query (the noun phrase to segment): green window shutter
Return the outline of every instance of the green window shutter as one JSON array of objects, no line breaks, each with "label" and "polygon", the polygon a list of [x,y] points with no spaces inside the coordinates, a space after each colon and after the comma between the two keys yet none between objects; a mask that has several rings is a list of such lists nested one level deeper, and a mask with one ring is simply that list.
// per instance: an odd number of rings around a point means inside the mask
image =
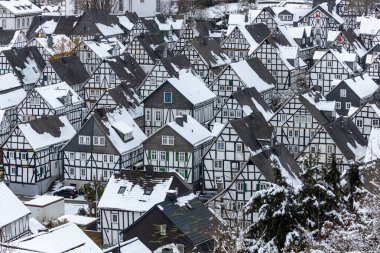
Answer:
[{"label": "green window shutter", "polygon": [[188,159],[188,153],[186,151],[185,156],[185,160],[187,163]]},{"label": "green window shutter", "polygon": [[233,80],[229,80],[229,86],[233,86]]},{"label": "green window shutter", "polygon": [[19,156],[20,161],[21,159],[21,152],[19,152],[18,154]]},{"label": "green window shutter", "polygon": [[259,183],[257,183],[256,186],[256,191],[259,191]]},{"label": "green window shutter", "polygon": [[180,160],[179,159],[179,154],[180,153],[176,152],[176,161]]},{"label": "green window shutter", "polygon": [[147,156],[149,161],[151,158],[151,151],[149,150]]},{"label": "green window shutter", "polygon": [[29,159],[28,154],[28,152],[26,152],[26,159],[28,160]]},{"label": "green window shutter", "polygon": [[244,192],[248,191],[247,190],[247,185],[248,184],[244,183]]},{"label": "green window shutter", "polygon": [[47,81],[48,80],[48,76],[47,75],[43,75],[43,81]]},{"label": "green window shutter", "polygon": [[18,167],[15,167],[15,175],[18,176]]},{"label": "green window shutter", "polygon": [[169,161],[169,151],[166,151],[166,161]]},{"label": "green window shutter", "polygon": [[188,171],[189,170],[185,169],[185,179],[189,178],[188,177]]},{"label": "green window shutter", "polygon": [[165,172],[165,168],[161,167],[160,167],[159,171],[161,172]]},{"label": "green window shutter", "polygon": [[16,152],[14,150],[14,160],[16,160]]}]

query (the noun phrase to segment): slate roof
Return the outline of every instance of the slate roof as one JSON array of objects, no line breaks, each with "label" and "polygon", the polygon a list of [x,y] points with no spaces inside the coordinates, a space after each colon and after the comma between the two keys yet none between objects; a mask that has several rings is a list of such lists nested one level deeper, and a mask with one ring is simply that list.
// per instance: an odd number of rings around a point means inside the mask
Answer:
[{"label": "slate roof", "polygon": [[318,108],[316,107],[315,103],[311,103],[306,97],[307,96],[309,96],[311,100],[313,100],[317,99],[319,102],[320,98],[318,99],[315,97],[321,95],[310,92],[307,92],[305,93],[298,96],[299,101],[304,105],[309,112],[318,122],[322,126],[330,122],[332,118],[330,117]]},{"label": "slate roof", "polygon": [[155,21],[154,19],[148,18],[141,18],[141,21],[144,25],[150,34],[151,33],[160,33],[160,31],[159,27]]},{"label": "slate roof", "polygon": [[37,33],[36,30],[44,23],[52,20],[56,22],[58,22],[60,18],[59,16],[50,16],[41,15],[37,16],[34,16],[31,23],[26,35],[27,40],[29,41],[36,37]]},{"label": "slate roof", "polygon": [[162,64],[165,68],[167,72],[168,72],[171,77],[176,76],[178,79],[178,74],[179,70],[184,69],[189,69],[191,68],[191,64],[188,58],[184,55],[180,54],[181,55],[177,55],[170,57],[163,58],[160,60]]},{"label": "slate roof", "polygon": [[257,24],[249,25],[245,26],[246,29],[254,40],[259,44],[267,38],[270,34],[271,33],[268,27],[264,23],[261,23]]},{"label": "slate roof", "polygon": [[1,46],[5,46],[9,45],[12,41],[16,33],[18,33],[18,31],[12,30],[3,30],[1,27],[0,29],[0,44]]},{"label": "slate roof", "polygon": [[117,105],[119,105],[127,109],[135,109],[140,106],[140,102],[141,102],[134,90],[128,86],[125,82],[124,82],[114,88],[108,90],[109,95],[110,95]]},{"label": "slate roof", "polygon": [[55,30],[55,34],[64,34],[68,36],[69,36],[80,18],[81,17],[75,16],[61,16],[59,20]]},{"label": "slate roof", "polygon": [[[15,48],[3,51],[4,56],[5,56],[12,68],[15,73],[21,82],[25,84],[29,84],[37,82],[39,77],[47,64],[36,47],[32,46],[33,47]],[[37,71],[40,73],[33,73]],[[33,69],[34,66],[36,70]]]},{"label": "slate roof", "polygon": [[229,63],[231,63],[231,60],[223,50],[217,42],[216,40],[212,39],[205,40],[199,39],[195,39],[191,42],[196,50],[208,66],[213,69],[214,68],[219,68],[219,70],[222,70],[218,67],[221,67]]},{"label": "slate roof", "polygon": [[[141,46],[145,49],[148,55],[153,61],[161,58],[166,57],[173,56],[173,54],[168,50],[167,49],[167,44],[162,34],[157,34],[159,33],[153,34],[145,34],[143,33],[136,37],[136,39],[140,41]],[[166,50],[167,54],[165,57],[165,55],[164,51]]]},{"label": "slate roof", "polygon": [[90,76],[89,75],[84,66],[80,60],[78,56],[74,55],[69,57],[64,57],[54,60],[50,60],[49,62],[52,67],[62,81],[66,82],[67,84],[71,86],[73,85],[85,83]]},{"label": "slate roof", "polygon": [[198,36],[196,37],[210,37],[212,33],[213,33],[216,28],[216,24],[214,22],[210,21],[195,21],[194,28],[195,29]]}]

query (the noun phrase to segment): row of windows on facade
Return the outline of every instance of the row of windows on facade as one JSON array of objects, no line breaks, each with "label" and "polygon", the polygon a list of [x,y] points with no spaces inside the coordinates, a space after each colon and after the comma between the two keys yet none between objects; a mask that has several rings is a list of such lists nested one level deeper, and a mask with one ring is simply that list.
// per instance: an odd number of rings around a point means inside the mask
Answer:
[{"label": "row of windows on facade", "polygon": [[[28,28],[30,24],[30,18],[28,17],[26,18],[17,18],[16,21],[16,27],[17,29],[22,28]],[[6,19],[2,19],[2,29],[7,28],[7,21]]]},{"label": "row of windows on facade", "polygon": [[[324,79],[324,74],[323,73],[319,73],[318,75],[318,79],[320,80],[324,80],[325,78]],[[342,79],[342,75],[340,74],[335,74],[335,79],[340,80]]]},{"label": "row of windows on facade", "polygon": [[[86,161],[88,160],[87,153],[79,153],[79,157],[78,158],[74,152],[69,152],[69,160],[71,161],[78,160],[82,161]],[[114,163],[116,161],[117,157],[118,156],[113,155],[103,154],[104,155],[100,156],[100,161],[101,161],[105,163]],[[136,150],[135,152],[137,152]]]},{"label": "row of windows on facade", "polygon": [[[103,170],[102,175],[104,179],[108,179],[109,178],[113,175],[113,171],[111,170]],[[87,169],[85,168],[81,168],[80,171],[80,176],[82,177],[86,177],[87,175]],[[69,171],[70,176],[75,176],[75,168],[71,167],[70,166]]]},{"label": "row of windows on facade", "polygon": [[[240,180],[236,182],[236,190],[239,192],[246,192],[247,190],[247,183],[243,181]],[[268,186],[269,185],[264,182],[260,182],[260,181],[256,183],[256,188],[257,192],[259,190],[266,189]],[[215,180],[216,185],[221,184],[223,184],[223,176],[217,176],[216,175]]]},{"label": "row of windows on facade", "polygon": [[[216,144],[216,150],[219,151],[225,151],[225,142],[221,141],[217,141]],[[241,143],[237,143],[233,145],[235,145],[235,151],[238,153],[242,153],[243,151],[243,144]]]},{"label": "row of windows on facade", "polygon": [[[153,112],[154,118],[153,116],[154,121],[161,121],[162,119],[162,109],[154,109]],[[153,113],[149,110],[145,110],[145,120],[147,121],[151,121],[152,119],[151,114]],[[179,115],[187,114],[186,111],[187,110],[176,110],[176,116],[181,116]]]},{"label": "row of windows on facade", "polygon": [[[169,152],[167,151],[159,151],[151,150],[153,151],[149,151],[148,158],[150,158],[150,160],[156,160],[167,161],[169,158]],[[188,153],[184,152],[176,152],[175,155],[175,160],[179,162],[186,162],[189,160]]]},{"label": "row of windows on facade", "polygon": [[[100,146],[105,146],[105,137],[103,136],[93,136],[93,145]],[[89,136],[79,135],[79,145],[91,145],[91,136]]]},{"label": "row of windows on facade", "polygon": [[[23,168],[12,165],[7,169],[6,173],[10,175],[19,176],[21,175],[21,171]],[[37,176],[41,177],[42,176],[49,171],[46,170],[46,165],[42,165],[44,166],[39,166],[37,170],[36,169],[37,175]],[[56,161],[55,164],[56,168],[58,165],[58,164]]]},{"label": "row of windows on facade", "polygon": [[[294,123],[299,124],[311,123],[313,122],[312,118],[313,119],[311,115],[294,115]],[[283,114],[281,114],[280,119],[281,122],[286,122],[289,115],[290,118],[291,116],[292,115]]]},{"label": "row of windows on facade", "polygon": [[[379,127],[380,125],[380,119],[372,119],[371,122],[372,127]],[[363,119],[356,119],[356,126],[361,128],[362,127],[364,126]]]}]

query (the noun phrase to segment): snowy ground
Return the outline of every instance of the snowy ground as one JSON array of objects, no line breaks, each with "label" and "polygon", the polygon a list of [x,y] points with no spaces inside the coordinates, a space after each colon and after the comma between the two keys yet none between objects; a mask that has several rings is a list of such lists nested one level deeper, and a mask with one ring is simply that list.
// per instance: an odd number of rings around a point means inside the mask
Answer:
[{"label": "snowy ground", "polygon": [[195,15],[197,17],[209,18],[211,19],[215,18],[219,18],[223,17],[226,12],[233,13],[237,13],[238,11],[241,7],[239,3],[229,3],[231,4],[218,5],[211,7],[207,8],[203,10],[198,11]]},{"label": "snowy ground", "polygon": [[85,208],[86,209],[88,208],[87,204],[79,204],[65,203],[65,214],[68,215],[76,215],[78,214],[78,210],[81,208]]}]

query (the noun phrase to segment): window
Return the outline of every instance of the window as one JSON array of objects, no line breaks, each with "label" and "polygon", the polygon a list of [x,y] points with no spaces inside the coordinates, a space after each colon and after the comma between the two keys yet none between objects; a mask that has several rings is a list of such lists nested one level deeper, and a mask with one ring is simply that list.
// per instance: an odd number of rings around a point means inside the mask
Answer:
[{"label": "window", "polygon": [[280,119],[281,122],[286,122],[287,118],[286,120],[286,114],[281,114]]},{"label": "window", "polygon": [[17,28],[20,28],[20,19],[17,19]]},{"label": "window", "polygon": [[215,180],[216,184],[223,184],[223,177],[219,176],[216,176]]},{"label": "window", "polygon": [[217,142],[216,145],[216,149],[219,151],[224,151],[225,149],[225,143],[223,142]]},{"label": "window", "polygon": [[86,170],[87,169],[83,168],[81,170],[81,176],[86,176]]},{"label": "window", "polygon": [[113,155],[109,155],[109,162],[112,163],[114,162],[114,156]]},{"label": "window", "polygon": [[223,161],[221,160],[214,160],[214,168],[219,168],[220,170],[223,166]]},{"label": "window", "polygon": [[174,136],[162,136],[162,145],[174,145]]},{"label": "window", "polygon": [[166,160],[166,151],[160,151],[160,160]]},{"label": "window", "polygon": [[359,128],[363,127],[363,120],[361,119],[357,119],[356,122],[357,127],[361,127]]},{"label": "window", "polygon": [[10,169],[10,174],[12,175],[16,175],[17,174],[17,170],[15,166],[11,166]]},{"label": "window", "polygon": [[15,155],[14,151],[8,151],[8,158],[11,159],[15,159]]},{"label": "window", "polygon": [[340,97],[346,97],[346,89],[340,89]]},{"label": "window", "polygon": [[294,137],[299,137],[299,130],[294,130]]},{"label": "window", "polygon": [[172,103],[172,92],[164,92],[164,103]]},{"label": "window", "polygon": [[156,110],[155,113],[155,120],[157,121],[161,121],[161,111],[160,110]]},{"label": "window", "polygon": [[235,116],[235,110],[229,110],[229,116],[230,118],[234,118]]},{"label": "window", "polygon": [[101,136],[93,136],[93,145],[100,146],[105,146],[105,137]]},{"label": "window", "polygon": [[108,155],[103,155],[103,162],[106,163],[108,162]]},{"label": "window", "polygon": [[6,20],[4,18],[2,21],[2,28],[6,28]]},{"label": "window", "polygon": [[328,145],[327,148],[327,153],[330,154],[334,153],[334,146],[332,145]]},{"label": "window", "polygon": [[82,161],[86,161],[86,153],[80,153],[80,160]]},{"label": "window", "polygon": [[341,74],[336,74],[335,77],[335,79],[340,79],[338,80],[342,79],[342,78]]},{"label": "window", "polygon": [[375,127],[379,127],[380,124],[378,123],[380,123],[379,120],[380,119],[372,119],[372,126]]},{"label": "window", "polygon": [[110,74],[110,81],[111,83],[115,83],[116,82],[116,78],[115,74]]},{"label": "window", "polygon": [[36,97],[31,97],[30,100],[30,105],[35,106],[41,105],[40,104],[40,98]]},{"label": "window", "polygon": [[26,152],[22,152],[21,154],[20,152],[21,160],[27,160],[27,153]]},{"label": "window", "polygon": [[238,181],[237,183],[236,190],[241,192],[244,191],[244,182],[240,182]]},{"label": "window", "polygon": [[299,124],[300,122],[300,116],[299,115],[295,115],[294,118],[294,123]]},{"label": "window", "polygon": [[318,74],[318,79],[321,80],[323,79],[323,74],[321,73]]},{"label": "window", "polygon": [[120,186],[119,191],[118,189],[118,194],[123,194],[125,192],[126,188],[125,186]]},{"label": "window", "polygon": [[288,135],[289,137],[293,137],[293,130],[288,130]]},{"label": "window", "polygon": [[106,178],[104,179],[108,178],[108,171],[107,170],[103,170],[103,178]]},{"label": "window", "polygon": [[79,144],[82,145],[90,145],[90,136],[87,136],[79,135]]},{"label": "window", "polygon": [[25,27],[25,18],[22,18],[22,27]]},{"label": "window", "polygon": [[157,151],[151,151],[151,160],[157,160]]},{"label": "window", "polygon": [[242,118],[242,111],[241,110],[237,110],[236,113],[236,118]]},{"label": "window", "polygon": [[151,77],[149,81],[150,85],[156,85],[156,78],[155,77]]},{"label": "window", "polygon": [[181,162],[185,162],[185,153],[183,152],[179,152],[179,161]]},{"label": "window", "polygon": [[99,75],[95,75],[95,82],[99,82],[100,80],[100,76]]},{"label": "window", "polygon": [[28,18],[26,18],[26,24],[29,28],[30,23],[30,19]]},{"label": "window", "polygon": [[346,102],[346,109],[350,109],[351,105],[351,102]]},{"label": "window", "polygon": [[332,61],[328,61],[327,66],[330,67],[332,66]]},{"label": "window", "polygon": [[160,234],[162,235],[166,235],[166,224],[162,224],[164,225],[160,225]]},{"label": "window", "polygon": [[336,109],[341,109],[341,102],[336,102]]},{"label": "window", "polygon": [[75,175],[75,169],[71,167],[69,169],[69,174],[71,175]]},{"label": "window", "polygon": [[312,153],[316,153],[316,147],[315,146],[311,146],[311,150],[310,148],[311,152]]},{"label": "window", "polygon": [[145,117],[146,121],[150,121],[151,119],[151,112],[152,111],[149,110],[145,111]]},{"label": "window", "polygon": [[73,152],[69,152],[69,160],[75,160],[75,153]]},{"label": "window", "polygon": [[118,215],[116,214],[112,214],[112,223],[118,223]]},{"label": "window", "polygon": [[226,109],[223,109],[223,117],[228,117],[228,112],[230,112]]},{"label": "window", "polygon": [[236,152],[241,153],[242,153],[242,151],[243,147],[241,143],[237,143],[239,144],[236,144]]}]

